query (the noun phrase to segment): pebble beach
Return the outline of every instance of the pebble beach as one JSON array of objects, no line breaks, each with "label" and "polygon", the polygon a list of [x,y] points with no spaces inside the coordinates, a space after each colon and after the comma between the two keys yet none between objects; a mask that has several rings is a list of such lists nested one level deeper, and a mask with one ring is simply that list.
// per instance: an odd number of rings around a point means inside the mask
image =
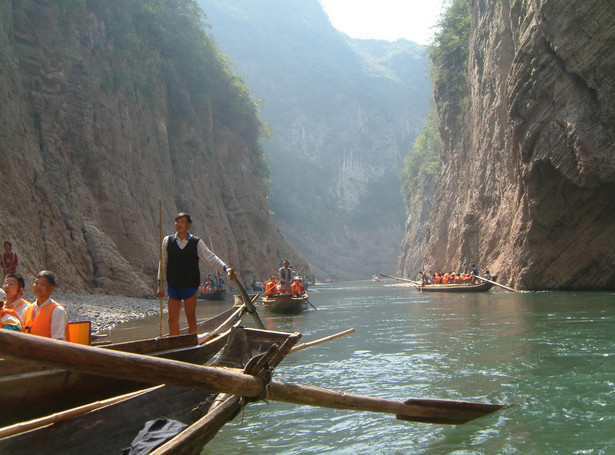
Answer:
[{"label": "pebble beach", "polygon": [[[91,294],[74,294],[54,292],[52,298],[57,302],[65,306],[70,321],[90,320],[92,324],[92,333],[102,333],[107,332],[117,325],[136,319],[159,314],[160,308],[160,301],[155,298],[150,299]],[[31,302],[35,301],[35,296],[24,294],[24,298]]]}]

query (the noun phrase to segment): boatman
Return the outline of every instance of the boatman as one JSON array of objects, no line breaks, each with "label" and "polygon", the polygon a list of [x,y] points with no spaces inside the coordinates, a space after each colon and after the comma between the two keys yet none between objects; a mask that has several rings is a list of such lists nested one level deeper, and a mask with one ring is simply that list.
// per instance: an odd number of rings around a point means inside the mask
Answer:
[{"label": "boatman", "polygon": [[161,261],[158,272],[158,295],[161,299],[165,296],[163,284],[167,282],[169,323],[169,335],[179,335],[179,319],[183,300],[184,309],[188,323],[189,333],[197,333],[196,305],[197,291],[201,281],[200,276],[199,259],[213,268],[226,272],[231,280],[236,278],[235,272],[211,251],[201,239],[189,233],[192,223],[191,216],[184,212],[176,214],[175,221],[175,234],[166,236],[163,240],[161,248]]},{"label": "boatman", "polygon": [[26,310],[31,304],[30,302],[22,298],[25,286],[24,278],[19,273],[8,273],[5,278],[2,290],[3,289],[6,294],[6,298],[5,309],[10,309],[15,310],[22,324],[24,323]]},{"label": "boatman", "polygon": [[292,281],[293,277],[292,270],[289,265],[290,265],[288,260],[284,260],[283,265],[278,271],[279,285],[278,285],[280,293],[291,293]]},{"label": "boatman", "polygon": [[51,299],[51,297],[56,285],[55,275],[50,271],[44,270],[37,274],[33,287],[33,291],[36,297],[36,301],[28,307],[25,313],[24,326],[24,331],[33,334],[60,340],[68,340],[68,320],[67,313],[64,307],[60,304]]}]

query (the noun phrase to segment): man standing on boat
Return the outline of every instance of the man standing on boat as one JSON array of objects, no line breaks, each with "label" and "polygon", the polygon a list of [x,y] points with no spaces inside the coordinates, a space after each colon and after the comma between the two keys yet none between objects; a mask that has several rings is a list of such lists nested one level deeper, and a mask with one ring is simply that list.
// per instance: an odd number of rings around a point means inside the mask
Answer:
[{"label": "man standing on boat", "polygon": [[165,237],[161,247],[161,261],[158,272],[158,295],[161,299],[165,296],[163,282],[167,281],[169,324],[169,335],[179,335],[179,320],[181,311],[182,301],[184,302],[184,309],[188,323],[189,333],[197,333],[196,305],[197,291],[201,281],[200,276],[199,259],[213,268],[225,271],[232,280],[235,276],[233,269],[228,266],[209,249],[201,239],[188,232],[192,225],[191,215],[181,212],[175,216],[175,225],[176,233]]},{"label": "man standing on boat", "polygon": [[292,285],[292,281],[293,277],[292,270],[289,266],[290,265],[288,260],[284,260],[283,265],[278,271],[279,285],[279,290],[282,292],[286,292],[290,293]]}]

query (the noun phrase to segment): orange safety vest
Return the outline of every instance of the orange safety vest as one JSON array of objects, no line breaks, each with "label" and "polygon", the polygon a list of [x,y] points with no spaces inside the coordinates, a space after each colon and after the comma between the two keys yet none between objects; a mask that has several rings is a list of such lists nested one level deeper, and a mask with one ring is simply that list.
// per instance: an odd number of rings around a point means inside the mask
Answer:
[{"label": "orange safety vest", "polygon": [[299,281],[294,281],[291,288],[292,290],[292,294],[295,295],[302,295],[303,293],[303,287]]},{"label": "orange safety vest", "polygon": [[[32,304],[28,301],[22,298],[17,306],[14,306],[9,309],[11,309],[16,311],[18,316],[19,316],[19,311],[22,306],[26,306],[26,310],[29,305],[31,305]],[[20,321],[24,326],[25,319],[25,310],[24,313],[24,320],[20,317]]]},{"label": "orange safety vest", "polygon": [[[49,304],[42,308],[34,318],[34,311],[37,304],[35,301],[26,311],[24,324],[25,326],[25,331],[32,334],[51,338],[51,322],[52,314],[57,305],[63,308],[63,306],[52,300]],[[69,333],[68,324],[66,324],[65,333],[65,340],[69,342]]]},{"label": "orange safety vest", "polygon": [[275,282],[272,280],[268,281],[267,281],[266,285],[265,292],[266,295],[270,295],[274,294],[275,290]]}]

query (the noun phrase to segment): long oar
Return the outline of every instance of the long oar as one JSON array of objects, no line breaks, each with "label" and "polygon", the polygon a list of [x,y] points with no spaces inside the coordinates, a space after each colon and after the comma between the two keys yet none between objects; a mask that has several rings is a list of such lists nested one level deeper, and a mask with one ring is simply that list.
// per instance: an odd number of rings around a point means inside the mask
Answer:
[{"label": "long oar", "polygon": [[474,275],[478,278],[485,281],[503,288],[512,292],[519,292],[519,291],[496,282],[477,275]]},{"label": "long oar", "polygon": [[326,342],[327,342],[354,332],[355,331],[354,327],[346,330],[326,337],[301,344],[293,347],[290,351],[291,353],[313,346]]},{"label": "long oar", "polygon": [[[153,384],[169,384],[178,386],[203,388],[211,392],[223,392],[250,397],[259,397],[266,388],[261,378],[230,369],[195,365],[172,360],[116,351],[107,350],[0,329],[0,344],[3,348],[3,357],[7,357],[44,364],[52,367],[76,370],[92,374],[138,381]],[[505,405],[443,400],[412,399],[405,402],[364,396],[303,385],[289,384],[274,380],[268,384],[266,397],[272,400],[342,409],[358,410],[396,414],[399,419],[431,423],[460,424],[503,408]]]},{"label": "long oar", "polygon": [[243,302],[246,306],[247,311],[251,314],[256,323],[258,328],[265,329],[265,327],[258,314],[256,308],[253,303],[253,302],[248,295],[245,289],[236,276],[232,279],[241,297]]},{"label": "long oar", "polygon": [[416,285],[422,285],[422,283],[414,280],[412,280],[405,278],[397,277],[381,273],[381,276],[388,278],[390,278],[401,281],[408,282],[409,282]]}]

